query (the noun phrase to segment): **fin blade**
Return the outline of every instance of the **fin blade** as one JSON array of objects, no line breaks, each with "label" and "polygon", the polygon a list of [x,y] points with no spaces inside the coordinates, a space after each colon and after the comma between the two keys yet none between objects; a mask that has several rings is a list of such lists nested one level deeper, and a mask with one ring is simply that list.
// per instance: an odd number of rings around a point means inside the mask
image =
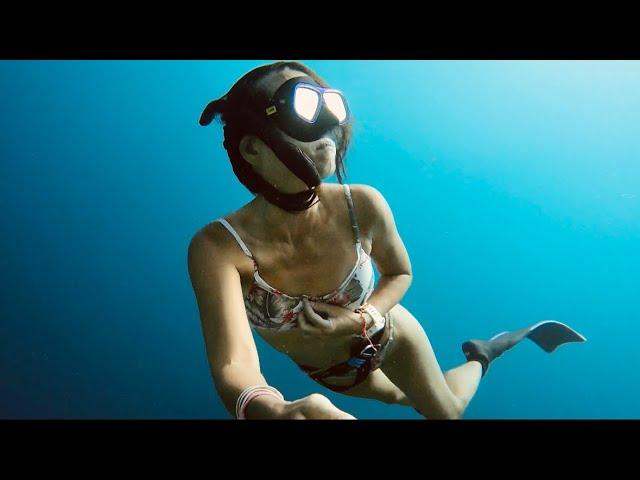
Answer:
[{"label": "fin blade", "polygon": [[585,342],[586,338],[579,333],[568,326],[560,322],[551,320],[541,322],[533,326],[527,337],[547,352],[550,353],[554,351],[559,347],[567,343],[578,342]]}]

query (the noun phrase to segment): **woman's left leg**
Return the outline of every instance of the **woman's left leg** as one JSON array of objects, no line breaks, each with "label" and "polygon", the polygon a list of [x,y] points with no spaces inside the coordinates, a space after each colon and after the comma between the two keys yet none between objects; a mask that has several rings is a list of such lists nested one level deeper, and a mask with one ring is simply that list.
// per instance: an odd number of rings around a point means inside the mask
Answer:
[{"label": "woman's left leg", "polygon": [[476,361],[466,362],[458,367],[443,373],[438,363],[428,338],[421,325],[410,312],[399,304],[391,309],[395,324],[394,342],[390,347],[380,368],[388,378],[394,384],[406,395],[410,403],[425,416],[432,419],[440,418],[453,419],[460,418],[477,390],[482,374],[481,364]]}]

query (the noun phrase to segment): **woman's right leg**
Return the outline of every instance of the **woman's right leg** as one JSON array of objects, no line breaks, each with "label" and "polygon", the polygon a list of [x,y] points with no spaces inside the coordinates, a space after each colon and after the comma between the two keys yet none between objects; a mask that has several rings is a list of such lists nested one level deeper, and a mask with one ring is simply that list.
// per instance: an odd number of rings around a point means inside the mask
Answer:
[{"label": "woman's right leg", "polygon": [[412,405],[405,393],[400,390],[396,385],[392,383],[380,369],[376,369],[370,373],[364,381],[357,385],[340,393],[345,395],[376,400],[380,401],[387,404],[396,404],[408,406]]},{"label": "woman's right leg", "polygon": [[410,312],[398,304],[390,311],[394,317],[395,338],[380,368],[385,374],[407,397],[410,403],[428,419],[456,419],[462,416],[478,387],[482,373],[481,363],[475,361],[467,362],[443,374],[427,336],[420,324]]}]

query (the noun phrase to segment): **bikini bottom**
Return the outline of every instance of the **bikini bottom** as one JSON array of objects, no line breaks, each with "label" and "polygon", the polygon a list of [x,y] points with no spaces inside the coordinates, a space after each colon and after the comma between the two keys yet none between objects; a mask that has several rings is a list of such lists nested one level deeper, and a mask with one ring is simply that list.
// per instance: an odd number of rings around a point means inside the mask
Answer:
[{"label": "bikini bottom", "polygon": [[[370,372],[375,370],[381,366],[393,340],[393,316],[389,311],[385,316],[385,326],[370,337],[376,351],[372,348],[370,343],[365,339],[352,347],[351,352],[351,358],[338,364],[322,369],[305,365],[297,364],[299,368],[309,375],[312,379],[329,389],[338,392],[347,390],[359,384],[365,380]],[[378,344],[384,335],[385,329],[389,329],[389,336],[384,345]],[[331,380],[339,380],[337,384]]]}]

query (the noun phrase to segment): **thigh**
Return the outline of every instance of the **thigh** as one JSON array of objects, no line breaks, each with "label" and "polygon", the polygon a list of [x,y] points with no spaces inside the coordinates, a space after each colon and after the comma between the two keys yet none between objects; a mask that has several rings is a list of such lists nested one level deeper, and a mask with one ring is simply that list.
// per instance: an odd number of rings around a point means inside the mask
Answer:
[{"label": "thigh", "polygon": [[406,309],[399,304],[392,308],[391,312],[394,317],[394,333],[395,339],[389,350],[383,363],[380,368],[385,373],[389,380],[405,393],[411,403],[429,418],[437,418],[448,417],[450,413],[455,410],[460,401],[450,391],[429,340],[423,328],[414,316]]},{"label": "thigh", "polygon": [[400,403],[406,400],[405,394],[386,376],[382,370],[377,369],[369,373],[366,379],[359,384],[341,393],[350,396],[372,399],[380,401],[389,404],[395,404]]}]

